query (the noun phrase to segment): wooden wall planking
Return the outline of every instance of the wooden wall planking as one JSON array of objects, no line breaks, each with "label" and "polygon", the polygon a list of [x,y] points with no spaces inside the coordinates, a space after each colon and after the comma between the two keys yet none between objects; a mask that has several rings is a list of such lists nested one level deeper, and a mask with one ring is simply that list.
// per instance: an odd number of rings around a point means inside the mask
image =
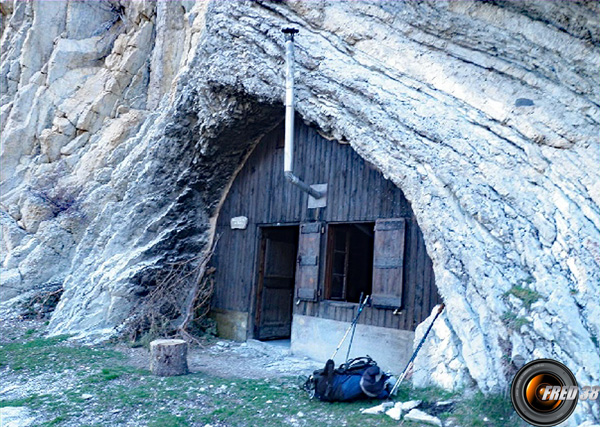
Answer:
[{"label": "wooden wall planking", "polygon": [[[283,125],[269,134],[257,145],[233,183],[220,212],[217,222],[217,233],[222,235],[211,263],[216,267],[213,306],[227,310],[250,311],[252,306],[252,289],[256,278],[257,242],[260,225],[297,224],[317,219],[326,222],[343,222],[374,221],[379,218],[407,218],[406,248],[404,273],[403,306],[397,315],[392,310],[367,307],[361,317],[361,323],[379,326],[412,330],[429,315],[434,305],[441,301],[436,288],[430,259],[426,253],[422,236],[409,204],[400,189],[364,160],[348,145],[326,140],[313,129],[298,120],[295,135],[296,140],[294,166],[295,173],[308,184],[328,183],[327,207],[316,211],[307,209],[308,196],[285,180],[283,174]],[[354,316],[357,304],[343,303],[322,300],[318,302],[302,302],[294,307],[295,313],[349,322]],[[236,216],[247,216],[249,220],[247,230],[230,230],[230,219]],[[325,260],[321,259],[319,280],[322,288]],[[325,250],[325,239],[322,240],[322,255]]]}]

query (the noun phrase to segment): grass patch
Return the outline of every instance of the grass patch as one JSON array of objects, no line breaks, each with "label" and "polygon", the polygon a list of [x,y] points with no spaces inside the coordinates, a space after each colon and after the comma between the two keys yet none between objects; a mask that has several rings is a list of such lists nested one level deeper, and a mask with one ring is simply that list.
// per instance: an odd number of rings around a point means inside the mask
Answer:
[{"label": "grass patch", "polygon": [[0,401],[0,407],[7,407],[38,406],[42,402],[50,396],[46,395],[39,395],[35,394],[27,397],[15,399],[11,399],[5,400]]},{"label": "grass patch", "polygon": [[517,415],[512,406],[510,399],[499,394],[491,395],[485,395],[480,392],[478,392],[470,398],[459,402],[455,410],[452,415],[462,425],[476,427],[506,426],[509,425],[514,427],[527,425]]},{"label": "grass patch", "polygon": [[[211,424],[238,427],[258,426],[275,427],[296,425],[305,426],[319,425],[324,427],[353,426],[398,426],[398,422],[384,415],[362,415],[358,410],[379,404],[379,401],[361,401],[349,403],[328,403],[308,399],[307,393],[299,388],[305,378],[291,377],[260,379],[221,378],[202,373],[166,378],[153,376],[148,370],[128,366],[126,356],[113,348],[107,347],[94,348],[77,345],[67,341],[67,337],[35,338],[33,333],[25,333],[20,342],[13,342],[0,346],[0,360],[3,366],[3,374],[9,379],[17,368],[19,379],[24,372],[32,377],[45,372],[57,373],[56,378],[69,374],[68,386],[50,394],[34,394],[19,399],[1,400],[0,406],[25,406],[43,416],[40,426],[84,426],[123,425],[132,420],[140,420],[140,425],[174,427]],[[411,389],[407,383],[400,386],[396,400],[421,400],[430,407],[437,401],[452,399],[457,402],[453,413],[437,414],[442,419],[455,418],[461,426],[486,426],[517,425],[509,401],[478,394],[472,398],[462,399],[462,394],[448,392],[438,388]],[[84,399],[86,393],[93,397]]]},{"label": "grass patch", "polygon": [[160,413],[153,417],[148,423],[148,427],[187,427],[191,425],[188,421],[184,416],[180,416],[167,413]]},{"label": "grass patch", "polygon": [[[406,385],[404,391],[407,395],[405,399],[401,398],[401,394],[398,394],[398,400],[406,401],[409,400],[421,400],[426,403],[433,402],[443,401],[452,399],[456,398],[459,394],[455,392],[448,391],[438,387],[429,387],[423,388],[413,389]],[[402,384],[399,388],[402,393]]]},{"label": "grass patch", "polygon": [[523,317],[519,317],[518,315],[511,311],[507,311],[502,315],[502,319],[507,325],[507,326],[516,331],[520,330],[522,326],[529,324],[530,322],[529,320]]},{"label": "grass patch", "polygon": [[93,374],[88,376],[85,381],[88,383],[93,384],[110,381],[120,378],[126,374],[135,373],[139,371],[134,368],[123,366],[114,366],[116,367],[102,368],[97,372]]},{"label": "grass patch", "polygon": [[30,371],[59,372],[69,369],[75,369],[82,366],[94,366],[109,359],[121,360],[125,357],[119,352],[106,349],[75,345],[67,342],[68,335],[48,338],[35,338],[19,342],[13,342],[0,345],[0,366],[14,371],[25,370]]},{"label": "grass patch", "polygon": [[47,427],[58,426],[67,421],[68,421],[68,417],[64,416],[58,416],[53,419],[47,422],[42,424],[42,427]]},{"label": "grass patch", "polygon": [[523,287],[524,286],[515,285],[508,291],[504,294],[505,296],[512,295],[521,300],[528,310],[534,302],[538,301],[542,297],[539,293],[533,290]]}]

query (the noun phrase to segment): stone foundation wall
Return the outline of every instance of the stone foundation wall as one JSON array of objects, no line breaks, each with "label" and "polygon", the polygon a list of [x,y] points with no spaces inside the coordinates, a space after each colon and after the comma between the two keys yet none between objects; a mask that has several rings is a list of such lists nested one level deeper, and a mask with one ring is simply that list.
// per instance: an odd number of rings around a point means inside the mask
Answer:
[{"label": "stone foundation wall", "polygon": [[[361,357],[368,355],[372,357],[382,369],[397,374],[401,373],[411,356],[413,351],[414,332],[368,325],[357,324],[349,358]],[[315,360],[325,363],[332,355],[351,323],[300,315],[294,315],[292,325],[291,348],[292,354],[300,356],[307,356]],[[345,362],[351,331],[333,361],[338,365]]]},{"label": "stone foundation wall", "polygon": [[237,341],[246,341],[249,336],[248,331],[248,323],[249,325],[248,313],[236,311],[219,309],[212,309],[209,316],[217,322],[217,332],[220,337]]}]

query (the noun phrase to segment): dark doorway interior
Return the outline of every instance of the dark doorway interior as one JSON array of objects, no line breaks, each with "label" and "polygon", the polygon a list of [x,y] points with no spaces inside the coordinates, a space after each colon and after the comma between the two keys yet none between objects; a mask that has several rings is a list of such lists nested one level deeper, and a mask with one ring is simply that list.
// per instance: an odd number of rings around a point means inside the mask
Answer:
[{"label": "dark doorway interior", "polygon": [[360,294],[370,295],[372,291],[374,230],[374,223],[355,223],[351,224],[330,224],[328,230],[326,290],[326,299],[357,303],[360,302]]},{"label": "dark doorway interior", "polygon": [[259,256],[256,315],[254,335],[256,339],[265,340],[288,338],[291,334],[292,315],[299,226],[283,226],[281,227],[261,227],[261,236]]}]

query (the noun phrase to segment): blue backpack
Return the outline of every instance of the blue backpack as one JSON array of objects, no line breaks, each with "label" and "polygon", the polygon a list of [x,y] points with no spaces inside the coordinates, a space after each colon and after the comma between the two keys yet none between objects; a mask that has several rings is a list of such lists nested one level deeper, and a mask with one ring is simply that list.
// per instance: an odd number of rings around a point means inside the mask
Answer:
[{"label": "blue backpack", "polygon": [[381,371],[376,362],[368,356],[353,359],[341,365],[336,370],[333,360],[328,360],[324,368],[313,372],[304,385],[304,389],[308,391],[312,398],[317,398],[322,401],[337,402],[351,401],[362,399],[386,399],[389,395],[385,385],[389,376]]}]

